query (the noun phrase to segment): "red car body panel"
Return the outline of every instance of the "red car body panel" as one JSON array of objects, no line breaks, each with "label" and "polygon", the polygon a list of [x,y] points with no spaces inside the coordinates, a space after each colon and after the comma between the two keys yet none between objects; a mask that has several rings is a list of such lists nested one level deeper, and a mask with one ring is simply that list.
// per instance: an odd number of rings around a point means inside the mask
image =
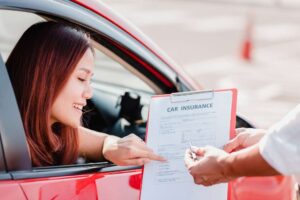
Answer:
[{"label": "red car body panel", "polygon": [[[1,199],[36,199],[40,200],[47,199],[87,199],[91,200],[95,199],[104,200],[115,200],[124,199],[137,200],[139,199],[142,176],[141,170],[130,170],[126,171],[88,174],[71,176],[31,179],[15,181],[1,181],[0,186]],[[240,178],[230,183],[228,197],[229,200],[279,200],[292,199],[294,194],[292,189],[293,187],[291,178],[287,177],[277,176],[279,177],[261,178],[256,177],[250,178]]]},{"label": "red car body panel", "polygon": [[20,200],[25,200],[27,199],[22,190],[22,189],[19,184],[15,181],[0,181],[0,199],[7,200],[15,199]]},{"label": "red car body panel", "polygon": [[51,199],[62,200],[71,199],[104,200],[137,199],[139,198],[141,178],[141,170],[128,170],[108,173],[98,173],[70,176],[45,178],[29,179],[26,180],[0,181],[0,189],[1,199],[29,199],[46,200]]}]

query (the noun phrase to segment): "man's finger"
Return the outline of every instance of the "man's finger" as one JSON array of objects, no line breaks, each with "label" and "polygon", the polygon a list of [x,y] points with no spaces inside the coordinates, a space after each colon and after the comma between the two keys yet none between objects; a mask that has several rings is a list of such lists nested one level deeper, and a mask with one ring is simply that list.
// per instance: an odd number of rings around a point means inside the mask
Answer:
[{"label": "man's finger", "polygon": [[205,148],[199,147],[196,152],[195,152],[197,156],[203,157],[204,156],[206,151],[205,152]]},{"label": "man's finger", "polygon": [[236,136],[241,133],[246,131],[248,129],[246,128],[236,128],[235,131],[235,136]]},{"label": "man's finger", "polygon": [[224,145],[223,150],[229,153],[232,152],[232,151],[240,146],[239,141],[236,136],[235,138],[231,140],[226,144]]},{"label": "man's finger", "polygon": [[190,149],[188,149],[185,151],[185,155],[184,158],[185,164],[187,168],[190,168],[195,162],[191,155],[192,151],[191,153]]},{"label": "man's finger", "polygon": [[199,185],[203,185],[204,183],[204,179],[201,177],[198,176],[194,177],[194,183]]}]

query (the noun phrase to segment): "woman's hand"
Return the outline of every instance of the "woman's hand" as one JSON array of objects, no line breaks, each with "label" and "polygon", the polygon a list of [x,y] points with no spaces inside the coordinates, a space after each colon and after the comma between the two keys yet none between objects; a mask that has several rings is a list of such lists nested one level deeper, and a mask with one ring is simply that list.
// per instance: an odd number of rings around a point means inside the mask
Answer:
[{"label": "woman's hand", "polygon": [[143,140],[137,136],[133,134],[131,134],[123,138],[119,138],[112,136],[108,136],[105,140],[103,148],[103,154],[106,159],[118,165],[123,165],[121,166],[130,165],[143,165],[147,163],[152,160],[160,161],[164,161],[166,160],[162,157],[156,154],[149,148],[148,148]]},{"label": "woman's hand", "polygon": [[261,138],[265,135],[266,131],[267,130],[262,129],[244,128],[237,128],[235,133],[235,137],[226,144],[224,145],[223,149],[227,152],[231,152],[236,151],[241,149],[246,148],[255,144],[259,142]]},{"label": "woman's hand", "polygon": [[195,184],[202,184],[200,185],[208,186],[219,183],[226,182],[230,181],[234,177],[228,177],[225,175],[221,160],[228,155],[230,155],[228,153],[220,149],[210,146],[206,146],[206,147],[195,149],[193,152],[197,155],[197,159],[193,159],[191,155],[192,153],[190,149],[187,150],[185,156],[185,162],[187,169],[188,167],[189,173],[193,176]]}]

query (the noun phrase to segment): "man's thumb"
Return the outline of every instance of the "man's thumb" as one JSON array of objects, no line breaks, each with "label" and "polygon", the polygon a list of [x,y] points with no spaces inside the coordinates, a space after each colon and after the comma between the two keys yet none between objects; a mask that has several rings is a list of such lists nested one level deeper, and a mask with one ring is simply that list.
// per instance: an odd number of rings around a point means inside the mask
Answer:
[{"label": "man's thumb", "polygon": [[201,156],[201,157],[205,155],[205,149],[201,147],[197,149],[196,154],[197,156]]}]

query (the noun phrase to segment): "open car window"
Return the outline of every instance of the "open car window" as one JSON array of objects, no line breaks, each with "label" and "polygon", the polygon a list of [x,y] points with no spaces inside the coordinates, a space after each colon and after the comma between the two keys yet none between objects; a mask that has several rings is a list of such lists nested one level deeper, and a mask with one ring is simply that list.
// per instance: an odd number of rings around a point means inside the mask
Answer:
[{"label": "open car window", "polygon": [[[140,137],[144,139],[146,130],[146,125],[149,102],[152,95],[161,91],[148,79],[144,75],[137,71],[129,64],[112,52],[100,44],[94,41],[95,52],[95,70],[92,85],[94,92],[93,98],[88,103],[88,112],[83,115],[83,125],[94,130],[123,137],[131,133],[135,133]],[[26,13],[18,11],[6,11],[0,10],[0,23],[3,27],[0,31],[0,40],[1,42],[0,49],[3,53],[4,61],[5,62],[16,43],[26,29],[33,24],[45,20],[44,18],[30,13]],[[135,118],[128,118],[124,117],[122,106],[135,100],[139,99],[138,104],[132,107],[137,109],[129,113],[135,113]],[[79,159],[80,164],[70,166],[69,173],[83,173],[86,169],[91,170],[91,164],[82,164],[82,159]],[[44,167],[34,171],[42,176],[50,176],[49,173],[43,173],[52,167]],[[17,174],[14,176],[20,178],[33,177],[35,173]],[[111,165],[106,163],[98,164],[100,168]],[[13,19],[9,24],[4,20],[8,18]],[[122,103],[122,99],[127,95],[127,100]],[[68,169],[66,166],[60,166],[64,169]],[[88,160],[84,160],[84,163],[88,163]],[[93,170],[98,169],[94,165]],[[55,171],[56,167],[51,171]],[[79,168],[73,168],[77,166]]]},{"label": "open car window", "polygon": [[18,40],[27,28],[31,25],[37,22],[44,21],[45,21],[43,18],[33,14],[29,13],[14,11],[0,10],[0,41],[1,43],[0,48],[4,62],[6,61],[9,54],[15,45]]},{"label": "open car window", "polygon": [[94,41],[95,51],[95,74],[93,78],[93,82],[96,83],[109,86],[113,86],[121,88],[127,88],[133,90],[151,93],[154,93],[153,89],[140,78],[138,73],[137,73],[126,63],[125,63],[115,55],[104,47]]},{"label": "open car window", "polygon": [[[98,131],[103,132],[121,137],[123,137],[131,133],[134,133],[144,139],[146,128],[146,123],[148,115],[148,109],[151,97],[156,93],[155,88],[153,89],[149,80],[144,75],[137,71],[127,63],[110,51],[98,43],[95,43],[95,70],[92,83],[93,91],[93,95],[92,100],[88,102],[88,111],[83,117],[83,122],[86,127]],[[126,107],[131,107],[129,111]]]}]

